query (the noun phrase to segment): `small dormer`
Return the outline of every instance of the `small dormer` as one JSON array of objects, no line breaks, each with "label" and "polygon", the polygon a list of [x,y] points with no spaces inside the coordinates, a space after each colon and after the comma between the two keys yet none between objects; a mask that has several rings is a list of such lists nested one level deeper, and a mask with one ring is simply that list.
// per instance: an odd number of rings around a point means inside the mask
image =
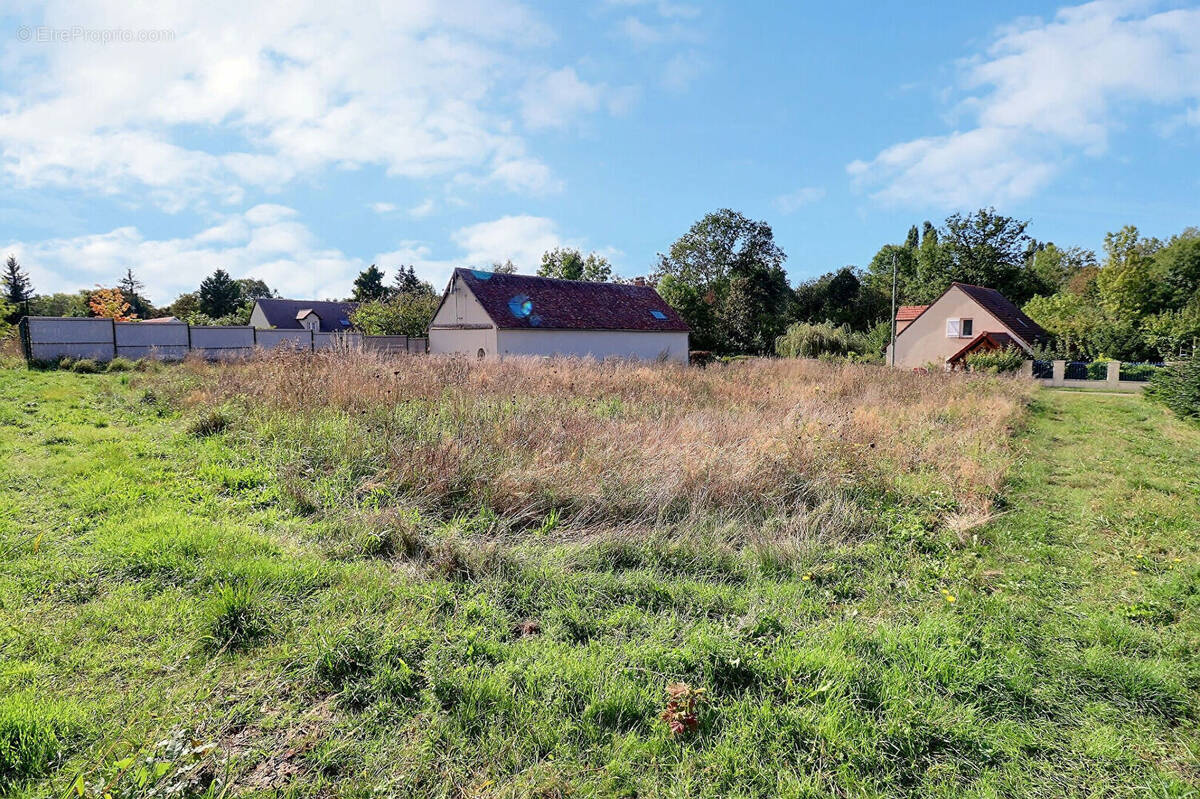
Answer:
[{"label": "small dormer", "polygon": [[295,319],[306,329],[315,332],[319,332],[321,320],[318,314],[311,307],[297,311]]}]

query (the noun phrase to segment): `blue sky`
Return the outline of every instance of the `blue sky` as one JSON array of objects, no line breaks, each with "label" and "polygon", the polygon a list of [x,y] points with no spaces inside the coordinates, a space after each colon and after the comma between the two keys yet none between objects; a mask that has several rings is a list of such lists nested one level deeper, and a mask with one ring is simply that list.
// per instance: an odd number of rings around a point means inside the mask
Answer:
[{"label": "blue sky", "polygon": [[161,4],[142,10],[116,0],[19,4],[0,20],[0,163],[6,189],[0,201],[0,248],[17,254],[42,292],[110,284],[131,266],[155,302],[166,303],[217,267],[263,279],[290,296],[346,296],[355,273],[367,265],[410,264],[440,287],[453,267],[510,259],[532,272],[543,249],[560,244],[602,251],[623,275],[642,274],[690,224],[711,209],[730,207],[772,223],[794,282],[849,264],[864,265],[883,242],[901,240],[910,224],[985,205],[1034,221],[1029,231],[1039,239],[1099,249],[1104,232],[1130,223],[1161,237],[1200,222],[1200,8],[1193,4],[1141,2],[964,4],[959,2],[806,4],[612,0],[572,3],[463,0],[337,6],[304,1],[259,8],[243,3]]}]

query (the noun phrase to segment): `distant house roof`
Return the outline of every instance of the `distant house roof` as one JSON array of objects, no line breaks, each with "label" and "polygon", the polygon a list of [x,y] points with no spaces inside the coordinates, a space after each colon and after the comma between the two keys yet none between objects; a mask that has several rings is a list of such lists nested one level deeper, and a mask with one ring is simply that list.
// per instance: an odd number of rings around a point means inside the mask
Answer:
[{"label": "distant house roof", "polygon": [[346,302],[260,298],[256,302],[269,324],[276,329],[304,329],[300,320],[310,313],[315,313],[320,321],[319,332],[335,332],[351,328],[350,315],[359,305],[354,302]]},{"label": "distant house roof", "polygon": [[918,317],[928,306],[926,305],[905,305],[899,307],[896,313],[896,322],[912,321]]},{"label": "distant house roof", "polygon": [[688,332],[689,328],[676,311],[664,301],[652,286],[565,280],[524,275],[495,273],[459,268],[453,275],[465,283],[498,327],[504,329],[563,329],[661,331]]},{"label": "distant house roof", "polygon": [[1024,349],[1018,341],[1008,334],[1003,332],[985,332],[978,335],[956,353],[947,358],[947,363],[956,363],[970,354],[977,351],[1010,349],[1008,348]]},{"label": "distant house roof", "polygon": [[142,320],[143,323],[152,324],[177,324],[182,323],[181,320],[174,316],[166,316],[164,317],[160,317]]}]

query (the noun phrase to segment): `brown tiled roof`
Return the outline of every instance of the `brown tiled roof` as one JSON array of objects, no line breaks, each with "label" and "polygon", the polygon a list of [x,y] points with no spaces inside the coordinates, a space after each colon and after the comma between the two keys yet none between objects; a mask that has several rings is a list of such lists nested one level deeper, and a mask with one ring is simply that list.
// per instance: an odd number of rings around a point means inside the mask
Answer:
[{"label": "brown tiled roof", "polygon": [[1025,314],[1001,293],[995,289],[956,282],[951,285],[957,286],[980,305],[990,312],[1010,330],[1027,343],[1032,344],[1048,337],[1047,332]]},{"label": "brown tiled roof", "polygon": [[1011,348],[1024,349],[1014,338],[1007,333],[1001,332],[990,332],[986,331],[979,334],[960,350],[947,359],[947,363],[954,363],[969,354],[981,348],[984,343],[992,345],[990,349],[1006,349]]},{"label": "brown tiled roof", "polygon": [[495,273],[459,268],[453,274],[465,283],[498,327],[504,329],[568,329],[662,331],[685,332],[690,328],[651,286],[564,280],[524,275]]},{"label": "brown tiled roof", "polygon": [[896,321],[901,322],[914,320],[929,306],[925,305],[904,305],[899,308],[896,313]]}]

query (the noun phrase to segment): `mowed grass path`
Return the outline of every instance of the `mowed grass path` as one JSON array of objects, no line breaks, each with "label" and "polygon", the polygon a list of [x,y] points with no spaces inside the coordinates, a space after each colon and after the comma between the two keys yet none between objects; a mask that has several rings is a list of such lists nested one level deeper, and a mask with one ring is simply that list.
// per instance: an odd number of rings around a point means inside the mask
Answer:
[{"label": "mowed grass path", "polygon": [[[1195,796],[1200,776],[1200,432],[1136,397],[1040,393],[1001,517],[960,538],[933,525],[926,509],[892,508],[886,536],[860,544],[816,545],[771,569],[743,551],[704,546],[704,538],[515,545],[448,574],[431,573],[373,539],[369,521],[296,516],[280,498],[274,474],[231,436],[189,436],[183,420],[119,376],[38,373],[0,369],[0,795],[144,794],[127,756],[153,754],[176,783],[217,794],[513,796],[533,795],[716,796]],[[667,684],[677,679],[707,691],[697,733],[676,740],[660,720]],[[177,732],[181,744],[154,747]]]}]

